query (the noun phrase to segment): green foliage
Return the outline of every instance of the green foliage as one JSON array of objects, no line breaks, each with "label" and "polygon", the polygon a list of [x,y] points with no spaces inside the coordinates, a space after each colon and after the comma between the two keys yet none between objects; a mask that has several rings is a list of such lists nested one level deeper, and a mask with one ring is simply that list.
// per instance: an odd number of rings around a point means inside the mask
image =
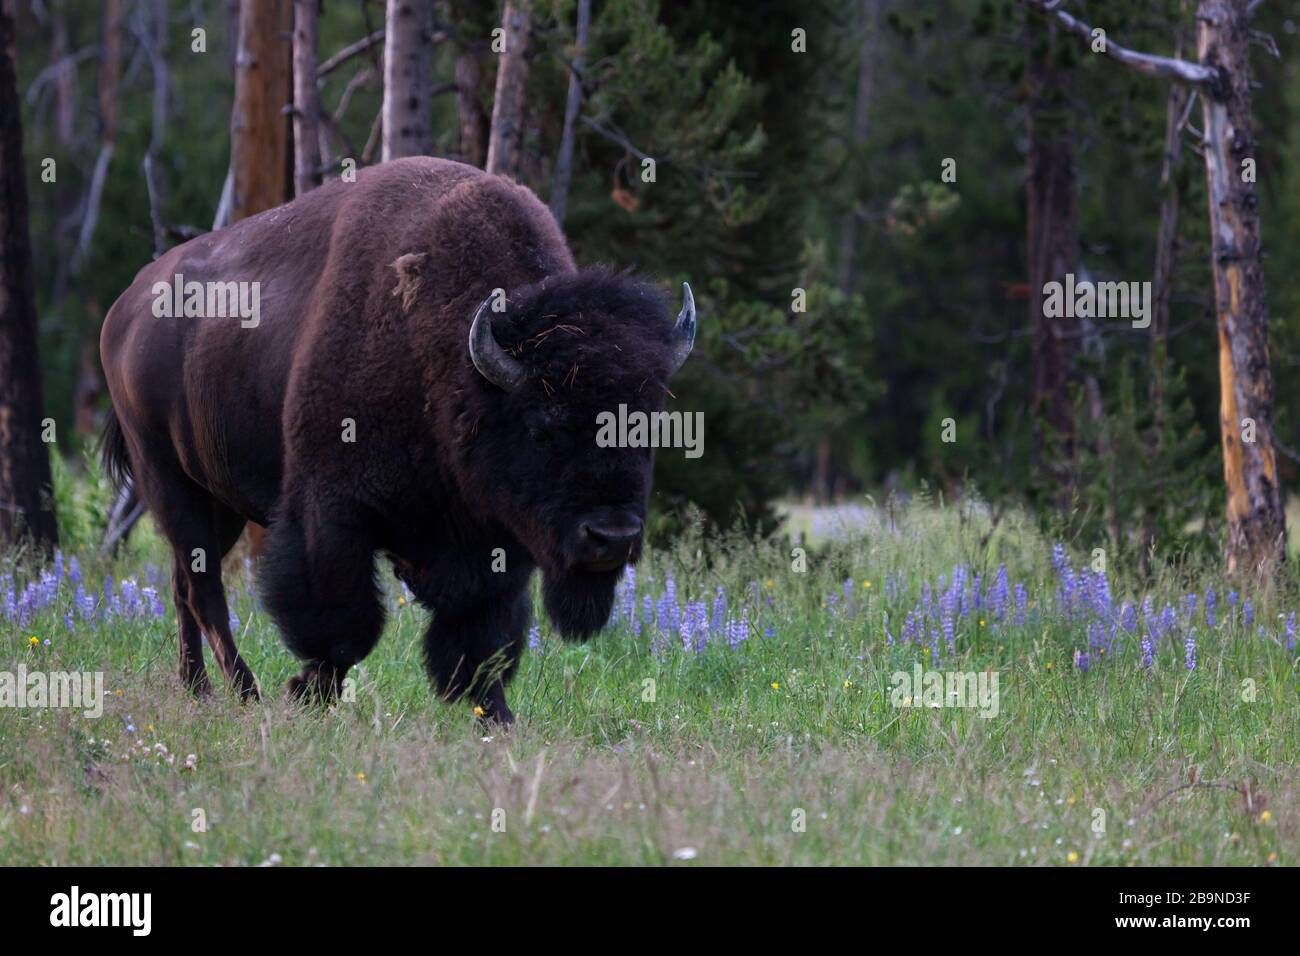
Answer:
[{"label": "green foliage", "polygon": [[94,446],[88,443],[83,446],[80,458],[80,473],[63,457],[56,454],[51,456],[55,508],[60,536],[60,547],[68,552],[94,551],[101,542],[115,498],[115,491],[106,474],[102,470]]},{"label": "green foliage", "polygon": [[1066,515],[1063,531],[1070,539],[1103,548],[1130,567],[1146,566],[1149,556],[1142,554],[1143,548],[1154,548],[1158,560],[1184,553],[1210,557],[1218,552],[1218,528],[1204,520],[1206,514],[1213,513],[1221,493],[1215,482],[1217,456],[1206,448],[1206,437],[1195,419],[1182,374],[1171,375],[1163,402],[1156,406],[1145,384],[1136,379],[1143,366],[1131,356],[1125,358],[1103,398],[1102,418],[1094,417],[1083,394],[1076,400],[1076,506]]}]

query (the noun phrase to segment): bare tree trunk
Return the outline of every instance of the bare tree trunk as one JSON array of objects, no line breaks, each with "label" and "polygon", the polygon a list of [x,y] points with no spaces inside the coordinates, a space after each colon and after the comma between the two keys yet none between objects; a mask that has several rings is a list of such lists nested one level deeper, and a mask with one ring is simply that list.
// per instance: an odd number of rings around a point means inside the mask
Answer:
[{"label": "bare tree trunk", "polygon": [[583,92],[582,88],[585,50],[587,44],[591,13],[591,0],[578,0],[576,39],[570,74],[563,131],[552,180],[550,207],[556,222],[562,226],[567,210],[568,191],[571,183],[576,121],[581,107]]},{"label": "bare tree trunk", "polygon": [[431,122],[433,11],[432,0],[388,0],[385,35],[382,137],[382,161],[408,156],[432,154],[433,149]]},{"label": "bare tree trunk", "polygon": [[1069,389],[1075,380],[1075,360],[1079,345],[1080,326],[1077,317],[1046,317],[1044,285],[1056,281],[1064,283],[1066,275],[1077,272],[1079,245],[1076,171],[1067,104],[1063,90],[1065,79],[1056,68],[1057,24],[1032,19],[1029,25],[1028,68],[1030,88],[1027,186],[1028,210],[1028,254],[1032,347],[1032,404],[1034,415],[1034,464],[1051,474],[1059,486],[1058,503],[1068,505],[1074,486],[1074,419]]},{"label": "bare tree trunk", "polygon": [[[1160,177],[1161,202],[1153,285],[1154,304],[1150,334],[1150,357],[1151,377],[1149,395],[1153,419],[1148,443],[1148,473],[1152,475],[1163,451],[1165,420],[1166,385],[1168,372],[1168,332],[1174,268],[1176,258],[1182,188],[1179,172],[1182,161],[1182,126],[1190,104],[1191,90],[1183,84],[1171,83],[1167,97],[1165,138]],[[1151,551],[1154,545],[1157,511],[1164,499],[1164,494],[1153,494],[1142,510],[1141,544],[1138,559],[1140,575],[1149,574]],[[1183,49],[1183,33],[1180,28],[1176,33],[1174,57],[1181,57]]]},{"label": "bare tree trunk", "polygon": [[486,169],[489,173],[519,178],[521,172],[526,113],[526,99],[529,49],[531,44],[531,0],[509,0],[505,5],[502,22],[505,46],[500,54],[491,123]]},{"label": "bare tree trunk", "polygon": [[479,89],[482,81],[481,68],[478,56],[469,50],[463,50],[458,55],[455,67],[455,78],[457,87],[460,140],[460,157],[463,162],[482,167],[486,160],[488,133],[486,116],[479,98]]},{"label": "bare tree trunk", "polygon": [[1269,363],[1268,312],[1261,258],[1260,225],[1254,184],[1244,173],[1255,160],[1248,64],[1248,0],[1202,0],[1197,14],[1199,63],[1218,71],[1218,84],[1202,98],[1214,284],[1219,336],[1221,400],[1220,412],[1228,522],[1227,560],[1229,573],[1269,573],[1285,558],[1285,515],[1273,444],[1271,375]]},{"label": "bare tree trunk", "polygon": [[[292,93],[291,37],[293,12],[287,0],[245,0],[239,10],[235,101],[232,114],[229,222],[233,223],[284,203],[288,195],[289,127],[283,109]],[[262,552],[264,528],[249,522],[248,533],[250,551],[255,556]]]},{"label": "bare tree trunk", "polygon": [[317,56],[319,0],[294,0],[293,69],[294,108],[293,119],[294,149],[294,184],[296,196],[301,196],[320,184],[319,168],[321,163],[320,140],[318,131],[320,104],[317,82]]},{"label": "bare tree trunk", "polygon": [[[859,57],[857,87],[854,117],[850,143],[855,152],[861,149],[867,138],[877,55],[881,0],[861,0],[860,16],[861,44]],[[852,207],[845,212],[841,223],[839,271],[836,285],[847,293],[852,287],[859,232],[857,211]]]},{"label": "bare tree trunk", "polygon": [[159,257],[167,250],[167,236],[162,215],[164,188],[161,174],[157,167],[167,124],[170,79],[166,56],[166,47],[168,32],[168,13],[166,0],[149,0],[144,24],[138,32],[142,39],[151,63],[153,78],[153,97],[150,141],[143,163],[154,234],[154,257]]},{"label": "bare tree trunk", "polygon": [[30,242],[27,197],[24,178],[23,138],[17,80],[14,13],[11,0],[0,0],[0,515],[0,544],[11,548],[27,537],[48,554],[58,545],[58,535],[53,503],[49,450],[41,439],[43,396],[38,349],[32,254]]},{"label": "bare tree trunk", "polygon": [[286,200],[286,170],[288,162],[288,122],[283,112],[290,92],[290,9],[287,0],[246,0],[240,8],[235,97],[231,124],[232,194],[230,221],[234,222],[279,205]]},{"label": "bare tree trunk", "polygon": [[53,39],[50,57],[51,65],[55,70],[54,76],[56,132],[59,141],[64,147],[72,145],[75,135],[76,99],[77,88],[75,64],[70,57],[66,17],[63,0],[56,0],[51,9]]},{"label": "bare tree trunk", "polygon": [[89,254],[101,207],[103,190],[114,150],[118,123],[118,88],[121,70],[121,57],[122,11],[121,0],[105,0],[103,7],[103,46],[98,77],[98,105],[101,131],[100,146],[93,172],[75,257],[74,272],[78,271]]}]

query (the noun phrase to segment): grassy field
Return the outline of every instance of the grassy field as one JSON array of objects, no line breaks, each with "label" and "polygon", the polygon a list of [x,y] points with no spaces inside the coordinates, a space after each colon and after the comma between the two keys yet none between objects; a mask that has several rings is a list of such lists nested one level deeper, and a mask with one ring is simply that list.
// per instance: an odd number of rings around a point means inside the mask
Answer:
[{"label": "grassy field", "polygon": [[[886,512],[865,506],[807,516],[806,571],[788,547],[733,538],[708,547],[693,537],[642,562],[609,630],[585,646],[552,639],[545,621],[508,694],[520,721],[510,733],[485,733],[465,707],[439,704],[428,688],[419,657],[425,617],[385,571],[391,618],[383,641],[355,675],[355,698],[324,712],[290,706],[282,689],[297,667],[253,597],[252,576],[238,559],[227,570],[242,651],[262,684],[265,702],[244,706],[222,692],[205,702],[188,698],[175,679],[176,645],[162,545],[147,532],[112,566],[83,555],[28,591],[22,573],[0,584],[0,670],[103,671],[106,699],[99,720],[66,708],[0,708],[0,864],[294,865],[333,864],[737,864],[1294,865],[1300,804],[1300,713],[1291,597],[1240,594],[1188,568],[1171,570],[1147,592],[1132,591],[1121,568],[1093,575],[1090,553],[1053,558],[1051,544],[1013,516],[991,533],[981,508],[921,504]],[[997,676],[997,716],[964,706],[896,706],[892,674],[923,668]]]}]

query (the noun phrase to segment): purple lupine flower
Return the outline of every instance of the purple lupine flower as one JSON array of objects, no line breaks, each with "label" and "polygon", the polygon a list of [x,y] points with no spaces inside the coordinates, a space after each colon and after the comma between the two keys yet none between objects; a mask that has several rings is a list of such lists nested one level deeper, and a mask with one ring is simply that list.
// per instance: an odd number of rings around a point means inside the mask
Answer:
[{"label": "purple lupine flower", "polygon": [[142,593],[147,601],[150,611],[155,618],[162,618],[165,613],[164,605],[157,590],[152,587],[147,587],[142,589]]},{"label": "purple lupine flower", "polygon": [[1238,604],[1239,597],[1238,593],[1234,590],[1230,590],[1227,596],[1227,600],[1230,607],[1234,607]]},{"label": "purple lupine flower", "polygon": [[1088,652],[1081,652],[1076,650],[1074,655],[1076,667],[1081,671],[1086,673],[1090,670],[1091,660],[1091,654]]},{"label": "purple lupine flower", "polygon": [[95,597],[86,591],[83,585],[78,584],[75,594],[74,601],[78,614],[83,621],[92,618],[95,614],[97,603]]},{"label": "purple lupine flower", "polygon": [[1076,579],[1072,571],[1066,566],[1063,571],[1058,589],[1058,601],[1061,611],[1067,616],[1071,615],[1075,602]]},{"label": "purple lupine flower", "polygon": [[1131,602],[1125,602],[1122,606],[1120,616],[1120,625],[1126,632],[1131,633],[1136,632],[1137,622],[1137,609]]},{"label": "purple lupine flower", "polygon": [[1095,613],[1105,620],[1111,620],[1113,601],[1106,573],[1105,571],[1099,571],[1092,575],[1090,583],[1090,595]]},{"label": "purple lupine flower", "polygon": [[939,651],[939,635],[938,631],[932,628],[931,631],[931,640],[930,649],[931,659],[933,663],[937,664],[940,658]]},{"label": "purple lupine flower", "polygon": [[1059,543],[1055,543],[1052,548],[1051,559],[1054,571],[1059,579],[1065,577],[1070,570],[1067,556],[1063,545]]},{"label": "purple lupine flower", "polygon": [[944,639],[950,653],[955,653],[955,625],[954,616],[957,598],[956,593],[951,589],[943,594],[940,607],[941,625]]},{"label": "purple lupine flower", "polygon": [[1159,626],[1155,616],[1153,597],[1149,594],[1143,597],[1141,615],[1141,619],[1146,625],[1149,631],[1156,633],[1153,629]]},{"label": "purple lupine flower", "polygon": [[70,582],[75,586],[79,586],[82,582],[82,574],[77,556],[73,556],[69,559],[68,574]]},{"label": "purple lupine flower", "polygon": [[540,626],[534,621],[530,626],[527,642],[527,646],[529,650],[540,651],[542,644],[540,634]]},{"label": "purple lupine flower", "polygon": [[1217,598],[1216,593],[1213,588],[1209,588],[1206,593],[1205,604],[1206,624],[1212,628],[1217,626],[1216,612]]},{"label": "purple lupine flower", "polygon": [[1154,660],[1154,641],[1149,633],[1143,637],[1141,644],[1141,666],[1145,669],[1149,669],[1153,666]]},{"label": "purple lupine flower", "polygon": [[1296,645],[1296,612],[1292,611],[1287,617],[1285,623],[1286,647],[1288,652],[1294,652]]},{"label": "purple lupine flower", "polygon": [[1008,578],[1005,562],[999,568],[993,585],[990,590],[989,603],[991,614],[1000,620],[1005,620],[1008,595]]},{"label": "purple lupine flower", "polygon": [[1162,637],[1171,633],[1176,624],[1176,615],[1174,609],[1170,604],[1166,604],[1161,612],[1160,621],[1160,632],[1157,636]]},{"label": "purple lupine flower", "polygon": [[236,612],[232,608],[229,611],[229,628],[232,633],[237,633],[241,627],[241,622]]},{"label": "purple lupine flower", "polygon": [[1250,598],[1246,598],[1243,603],[1242,609],[1243,615],[1243,623],[1245,628],[1249,629],[1253,622],[1253,605]]},{"label": "purple lupine flower", "polygon": [[750,627],[748,619],[748,608],[742,608],[741,619],[737,622],[728,621],[728,629],[727,638],[729,646],[734,649],[742,642],[748,639]]},{"label": "purple lupine flower", "polygon": [[1184,596],[1182,603],[1182,612],[1185,620],[1190,623],[1194,617],[1198,603],[1198,595],[1195,593],[1191,593]]},{"label": "purple lupine flower", "polygon": [[56,549],[53,565],[53,574],[57,580],[63,577],[65,569],[65,560],[61,550]]},{"label": "purple lupine flower", "polygon": [[1104,625],[1099,621],[1094,620],[1088,623],[1087,630],[1088,642],[1091,649],[1098,650],[1105,646]]},{"label": "purple lupine flower", "polygon": [[1193,632],[1189,632],[1185,641],[1185,668],[1190,671],[1197,669],[1196,646]]},{"label": "purple lupine flower", "polygon": [[1017,627],[1023,627],[1025,624],[1027,604],[1027,592],[1025,586],[1021,583],[1017,583],[1014,588],[1016,605],[1016,614],[1015,623]]}]

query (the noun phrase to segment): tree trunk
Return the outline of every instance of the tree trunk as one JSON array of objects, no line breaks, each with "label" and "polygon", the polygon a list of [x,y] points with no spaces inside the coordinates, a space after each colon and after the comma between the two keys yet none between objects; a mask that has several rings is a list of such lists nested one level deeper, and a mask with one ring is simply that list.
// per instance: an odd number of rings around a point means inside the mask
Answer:
[{"label": "tree trunk", "polygon": [[122,46],[121,38],[123,18],[121,0],[105,0],[103,11],[102,49],[98,75],[98,108],[100,124],[100,146],[93,172],[75,255],[74,273],[78,271],[89,254],[100,211],[104,186],[115,147],[118,124],[118,88],[120,79]]},{"label": "tree trunk", "polygon": [[[1153,283],[1153,309],[1149,345],[1151,377],[1149,388],[1152,423],[1148,443],[1148,473],[1153,475],[1163,451],[1165,420],[1164,415],[1168,369],[1168,332],[1174,268],[1177,253],[1179,218],[1183,190],[1179,172],[1182,162],[1182,122],[1192,91],[1183,84],[1171,83],[1167,97],[1165,138],[1160,177],[1161,202]],[[1152,494],[1142,509],[1141,543],[1138,557],[1139,571],[1144,577],[1149,573],[1151,552],[1154,545],[1157,512],[1164,500],[1164,494]],[[1183,50],[1183,36],[1181,28],[1176,35],[1174,57],[1181,58]]]},{"label": "tree trunk", "polygon": [[1219,340],[1221,398],[1220,413],[1228,523],[1227,559],[1229,574],[1269,574],[1285,557],[1285,515],[1273,444],[1272,417],[1272,386],[1269,362],[1268,313],[1261,257],[1260,227],[1254,183],[1245,181],[1243,161],[1255,159],[1248,65],[1249,30],[1246,0],[1202,0],[1197,14],[1199,63],[1218,71],[1218,82],[1203,91],[1204,156],[1207,174],[1212,258]]},{"label": "tree trunk", "polygon": [[519,178],[522,164],[526,111],[526,91],[529,66],[528,59],[531,36],[530,0],[513,0],[505,4],[502,22],[505,47],[500,53],[492,116],[486,168],[489,173]]},{"label": "tree trunk", "polygon": [[1032,361],[1032,405],[1034,416],[1034,466],[1047,469],[1059,488],[1058,503],[1068,505],[1074,486],[1074,422],[1070,389],[1075,380],[1075,360],[1079,345],[1080,326],[1077,317],[1046,317],[1044,305],[1044,286],[1051,281],[1064,282],[1067,274],[1077,272],[1079,246],[1076,172],[1070,118],[1063,87],[1066,79],[1055,66],[1058,39],[1056,23],[1031,18],[1029,25],[1028,75],[1029,79],[1027,198],[1030,323],[1033,330]]},{"label": "tree trunk", "polygon": [[[878,41],[881,0],[861,0],[860,27],[862,33],[859,59],[855,108],[850,143],[855,155],[866,142],[873,90]],[[844,214],[841,224],[839,271],[836,284],[843,292],[851,291],[858,243],[859,227],[855,196],[852,196],[850,207]]]},{"label": "tree trunk", "polygon": [[388,0],[385,38],[382,137],[382,161],[408,156],[432,154],[433,149],[431,125],[433,0]]},{"label": "tree trunk", "polygon": [[562,226],[567,210],[568,195],[572,174],[575,128],[582,101],[582,76],[591,15],[591,0],[578,0],[576,40],[570,73],[563,132],[552,181],[550,207],[556,222]]},{"label": "tree trunk", "polygon": [[[287,0],[244,0],[239,9],[235,99],[231,128],[231,192],[228,221],[232,223],[282,204],[288,198],[289,124],[283,109],[293,92],[291,31],[293,11]],[[264,529],[250,522],[248,528],[250,551],[255,556],[262,552]]]},{"label": "tree trunk", "polygon": [[15,20],[10,0],[0,0],[0,513],[0,545],[11,547],[28,537],[47,554],[57,546],[58,536],[53,503],[49,450],[41,438],[43,400],[33,283],[33,262],[30,242],[21,117],[17,85]]},{"label": "tree trunk", "polygon": [[66,147],[71,146],[74,140],[77,96],[76,67],[71,55],[63,0],[56,0],[51,9],[53,36],[50,58],[51,64],[56,70],[54,82],[55,98],[55,127],[59,142]]},{"label": "tree trunk", "polygon": [[293,69],[294,112],[293,117],[294,152],[294,180],[295,196],[301,196],[320,184],[319,167],[321,163],[320,140],[318,128],[320,106],[317,82],[317,49],[319,0],[294,0]]},{"label": "tree trunk", "polygon": [[290,8],[286,0],[246,0],[240,8],[235,98],[231,124],[232,194],[230,221],[234,222],[279,205],[287,199],[286,172],[288,161],[288,121],[283,112],[291,89],[290,46]]},{"label": "tree trunk", "polygon": [[479,90],[481,83],[481,67],[478,56],[471,51],[465,50],[457,56],[455,72],[458,100],[458,109],[460,140],[460,157],[463,162],[481,167],[485,164],[487,147],[487,119],[479,98]]}]

